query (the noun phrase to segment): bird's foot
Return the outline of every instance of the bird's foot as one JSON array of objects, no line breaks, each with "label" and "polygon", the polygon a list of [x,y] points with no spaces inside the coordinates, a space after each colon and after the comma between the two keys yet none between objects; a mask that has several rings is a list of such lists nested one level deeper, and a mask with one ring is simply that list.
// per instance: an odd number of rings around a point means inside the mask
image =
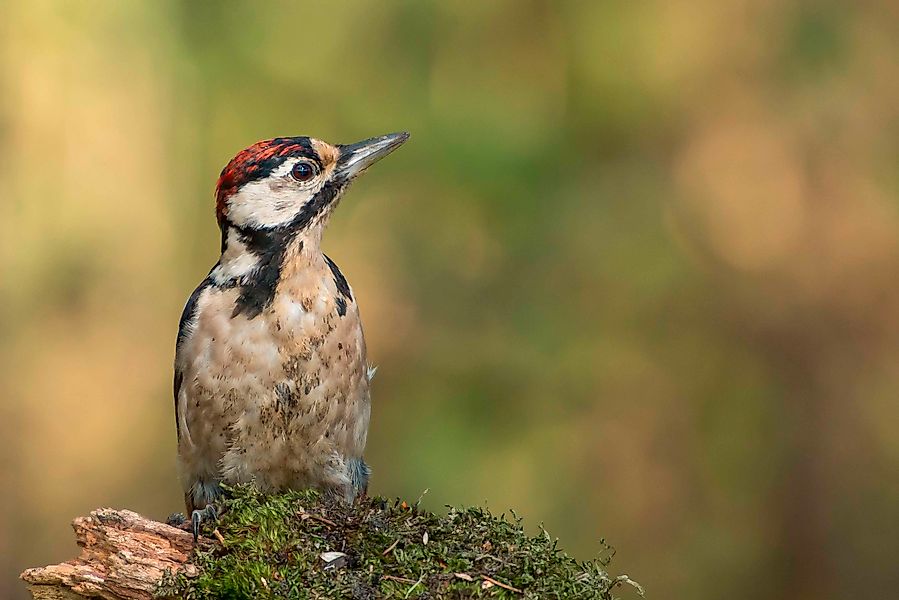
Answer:
[{"label": "bird's foot", "polygon": [[219,512],[211,502],[205,508],[193,511],[191,515],[191,529],[195,542],[198,540],[201,524],[206,521],[218,521]]},{"label": "bird's foot", "polygon": [[173,513],[166,519],[165,524],[175,527],[179,527],[185,523],[186,519],[183,513],[177,512],[178,513]]}]

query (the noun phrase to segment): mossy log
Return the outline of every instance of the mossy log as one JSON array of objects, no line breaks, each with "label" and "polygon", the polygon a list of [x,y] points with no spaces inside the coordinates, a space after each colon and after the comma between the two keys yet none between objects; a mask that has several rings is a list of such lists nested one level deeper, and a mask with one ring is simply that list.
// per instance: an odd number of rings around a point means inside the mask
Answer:
[{"label": "mossy log", "polygon": [[613,599],[613,591],[628,583],[641,595],[640,587],[624,575],[614,577],[605,572],[611,555],[582,563],[564,554],[545,531],[528,537],[517,518],[494,517],[484,508],[450,509],[447,515],[438,515],[402,502],[367,497],[350,506],[323,498],[311,490],[266,497],[247,487],[231,489],[218,522],[208,525],[196,545],[190,532],[124,510],[100,509],[73,522],[81,557],[61,564],[27,570],[21,575],[35,599],[72,600],[92,598],[141,600],[159,598],[215,599],[288,598],[352,598],[360,600],[383,598],[584,598]]}]

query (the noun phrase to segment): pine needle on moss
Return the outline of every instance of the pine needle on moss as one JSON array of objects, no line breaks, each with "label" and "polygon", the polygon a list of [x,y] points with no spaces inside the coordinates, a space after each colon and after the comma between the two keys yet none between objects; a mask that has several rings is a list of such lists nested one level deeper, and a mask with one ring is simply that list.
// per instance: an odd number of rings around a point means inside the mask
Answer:
[{"label": "pine needle on moss", "polygon": [[193,560],[200,574],[192,578],[181,576],[167,580],[159,590],[160,597],[182,597],[188,600],[278,598],[351,598],[361,600],[381,598],[504,598],[613,599],[613,590],[628,582],[643,593],[627,576],[612,577],[605,571],[611,557],[582,562],[567,556],[544,530],[538,536],[527,536],[518,518],[495,517],[483,508],[452,509],[444,517],[398,501],[368,498],[349,506],[323,498],[312,490],[265,497],[246,485],[231,489],[221,517],[200,540]]}]

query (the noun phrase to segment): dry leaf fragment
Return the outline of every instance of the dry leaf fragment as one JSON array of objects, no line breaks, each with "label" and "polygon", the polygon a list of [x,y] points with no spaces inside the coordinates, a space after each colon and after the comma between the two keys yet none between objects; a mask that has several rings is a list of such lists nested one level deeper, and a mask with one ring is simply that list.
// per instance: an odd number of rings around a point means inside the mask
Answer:
[{"label": "dry leaf fragment", "polygon": [[427,545],[429,541],[429,537],[427,532],[425,532],[422,539],[424,545]]},{"label": "dry leaf fragment", "polygon": [[337,569],[345,566],[348,562],[347,554],[337,551],[332,551],[330,552],[325,552],[320,555],[321,560],[326,563],[324,568],[327,570],[332,569]]},{"label": "dry leaf fragment", "polygon": [[454,576],[459,579],[469,582],[473,582],[473,578],[469,575],[465,573],[454,573]]},{"label": "dry leaf fragment", "polygon": [[329,552],[325,552],[320,555],[321,559],[326,562],[330,562],[338,558],[346,556],[346,554],[342,552],[336,551],[331,551]]}]

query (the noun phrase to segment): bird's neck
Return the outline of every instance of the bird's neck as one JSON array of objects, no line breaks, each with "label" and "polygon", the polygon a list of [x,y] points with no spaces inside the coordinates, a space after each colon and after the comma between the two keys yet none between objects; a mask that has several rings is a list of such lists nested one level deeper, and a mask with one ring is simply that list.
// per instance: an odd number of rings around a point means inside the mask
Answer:
[{"label": "bird's neck", "polygon": [[230,226],[223,233],[222,254],[217,265],[212,270],[209,276],[214,284],[223,287],[236,287],[240,289],[239,311],[251,317],[259,313],[270,303],[279,282],[312,269],[326,269],[327,265],[320,248],[322,229],[317,227],[292,232],[284,230],[249,230]]}]

